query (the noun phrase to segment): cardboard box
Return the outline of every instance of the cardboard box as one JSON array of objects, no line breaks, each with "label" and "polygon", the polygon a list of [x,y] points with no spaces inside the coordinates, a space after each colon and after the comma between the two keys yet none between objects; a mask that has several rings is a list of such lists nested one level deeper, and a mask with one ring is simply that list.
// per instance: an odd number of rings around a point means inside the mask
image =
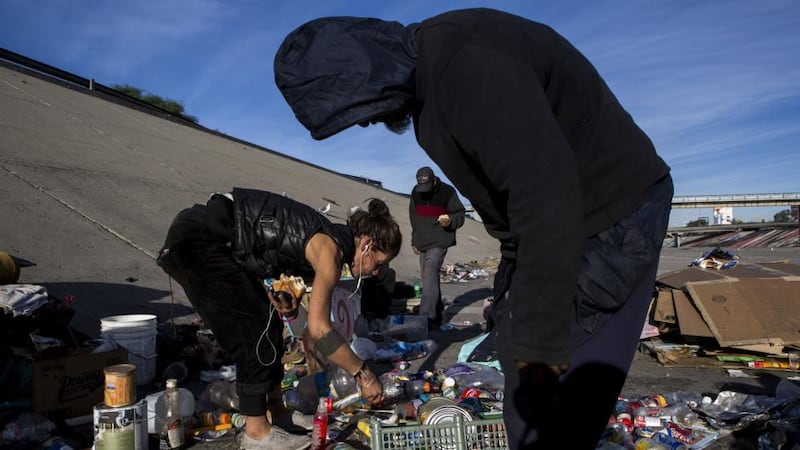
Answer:
[{"label": "cardboard box", "polygon": [[122,349],[93,354],[89,347],[47,356],[36,357],[32,363],[33,379],[33,403],[35,412],[52,417],[68,418],[88,415],[92,414],[94,406],[103,401],[104,381],[104,367],[128,362],[128,350]]},{"label": "cardboard box", "polygon": [[[716,352],[741,353],[759,353],[779,357],[786,357],[789,350],[800,348],[800,334],[796,312],[800,310],[800,265],[783,262],[755,264],[741,264],[727,270],[710,270],[691,267],[667,274],[656,280],[658,295],[654,301],[654,312],[652,320],[661,324],[672,325],[671,314],[675,315],[680,336],[682,342],[703,342],[704,354],[712,358]],[[667,345],[653,345],[651,350],[657,354],[658,361],[692,367],[725,367],[742,362],[705,361],[711,358],[698,358],[696,354],[667,358],[677,352]],[[672,293],[672,304],[667,294]]]}]

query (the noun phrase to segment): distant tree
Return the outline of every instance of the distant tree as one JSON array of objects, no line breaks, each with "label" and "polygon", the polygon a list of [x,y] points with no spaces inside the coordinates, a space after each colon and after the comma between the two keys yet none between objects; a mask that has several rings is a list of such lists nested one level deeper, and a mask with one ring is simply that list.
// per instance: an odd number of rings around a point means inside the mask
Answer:
[{"label": "distant tree", "polygon": [[708,219],[704,217],[700,218],[696,219],[698,220],[689,221],[686,225],[688,227],[693,227],[708,226]]},{"label": "distant tree", "polygon": [[734,218],[731,220],[731,224],[737,225],[735,224],[741,224],[745,223],[742,219],[738,219]]},{"label": "distant tree", "polygon": [[791,222],[792,220],[791,213],[789,209],[786,209],[779,212],[774,215],[774,222]]},{"label": "distant tree", "polygon": [[126,95],[140,100],[188,120],[194,123],[198,123],[198,119],[196,117],[186,114],[184,110],[184,106],[178,101],[163,98],[157,95],[145,92],[141,89],[128,85],[113,85],[112,88]]}]

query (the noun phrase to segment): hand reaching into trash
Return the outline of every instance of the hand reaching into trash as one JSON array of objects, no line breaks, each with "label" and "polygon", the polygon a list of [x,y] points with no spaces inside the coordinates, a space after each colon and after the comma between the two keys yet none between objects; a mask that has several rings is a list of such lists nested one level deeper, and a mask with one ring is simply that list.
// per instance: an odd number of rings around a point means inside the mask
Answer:
[{"label": "hand reaching into trash", "polygon": [[362,396],[373,405],[380,404],[383,400],[383,387],[377,376],[368,368],[362,367],[356,375],[355,378],[357,382]]},{"label": "hand reaching into trash", "polygon": [[284,291],[268,291],[268,298],[277,311],[283,315],[286,319],[293,319],[298,315],[299,299],[291,293]]}]

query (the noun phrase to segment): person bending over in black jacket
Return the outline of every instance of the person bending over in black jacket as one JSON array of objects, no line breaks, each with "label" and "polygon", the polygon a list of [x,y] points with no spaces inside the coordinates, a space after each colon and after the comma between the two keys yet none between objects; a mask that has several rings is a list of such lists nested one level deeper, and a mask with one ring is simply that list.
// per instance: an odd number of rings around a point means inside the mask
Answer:
[{"label": "person bending over in black jacket", "polygon": [[228,194],[213,194],[205,205],[198,204],[179,212],[169,228],[158,262],[162,269],[179,283],[207,327],[213,331],[220,345],[236,363],[240,412],[246,416],[245,432],[240,435],[240,448],[248,449],[300,450],[310,444],[310,437],[289,434],[277,425],[289,426],[299,418],[289,415],[282,403],[280,384],[283,377],[283,322],[281,316],[296,316],[299,300],[292,292],[265,290],[265,280],[278,279],[283,275],[312,280],[309,301],[307,330],[315,350],[354,376],[364,396],[373,403],[382,399],[382,384],[331,326],[331,295],[346,264],[356,279],[376,273],[400,252],[402,237],[398,226],[381,200],[348,220],[348,224],[334,224],[313,208],[280,195],[260,190],[235,188]]},{"label": "person bending over in black jacket", "polygon": [[[480,216],[488,232],[499,240],[502,259],[495,281],[493,319],[497,325],[499,357],[506,379],[504,414],[511,449],[595,448],[627,376],[651,299],[660,251],[669,218],[673,188],[668,165],[660,158],[648,136],[635,123],[588,60],[562,36],[544,24],[488,8],[450,11],[411,25],[371,18],[335,17],[312,20],[290,33],[277,51],[274,62],[275,82],[297,117],[315,139],[324,139],[351,126],[383,123],[392,131],[403,132],[412,121],[418,143]],[[569,417],[580,417],[578,427]]]}]

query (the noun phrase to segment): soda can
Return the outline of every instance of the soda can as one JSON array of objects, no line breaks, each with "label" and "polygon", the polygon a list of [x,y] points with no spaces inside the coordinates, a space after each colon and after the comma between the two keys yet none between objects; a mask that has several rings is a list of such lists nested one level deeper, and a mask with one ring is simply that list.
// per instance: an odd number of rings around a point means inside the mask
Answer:
[{"label": "soda can", "polygon": [[688,447],[682,442],[667,435],[663,433],[656,433],[650,438],[654,441],[669,448],[671,450],[686,450]]},{"label": "soda can", "polygon": [[663,424],[660,418],[655,416],[644,416],[638,415],[633,418],[633,426],[636,428],[662,428]]},{"label": "soda can", "polygon": [[633,421],[631,415],[628,413],[621,413],[617,415],[617,423],[622,424],[625,428],[628,433],[633,433]]},{"label": "soda can", "polygon": [[683,443],[688,443],[692,442],[692,430],[680,426],[672,422],[671,422],[666,425],[672,438]]}]

